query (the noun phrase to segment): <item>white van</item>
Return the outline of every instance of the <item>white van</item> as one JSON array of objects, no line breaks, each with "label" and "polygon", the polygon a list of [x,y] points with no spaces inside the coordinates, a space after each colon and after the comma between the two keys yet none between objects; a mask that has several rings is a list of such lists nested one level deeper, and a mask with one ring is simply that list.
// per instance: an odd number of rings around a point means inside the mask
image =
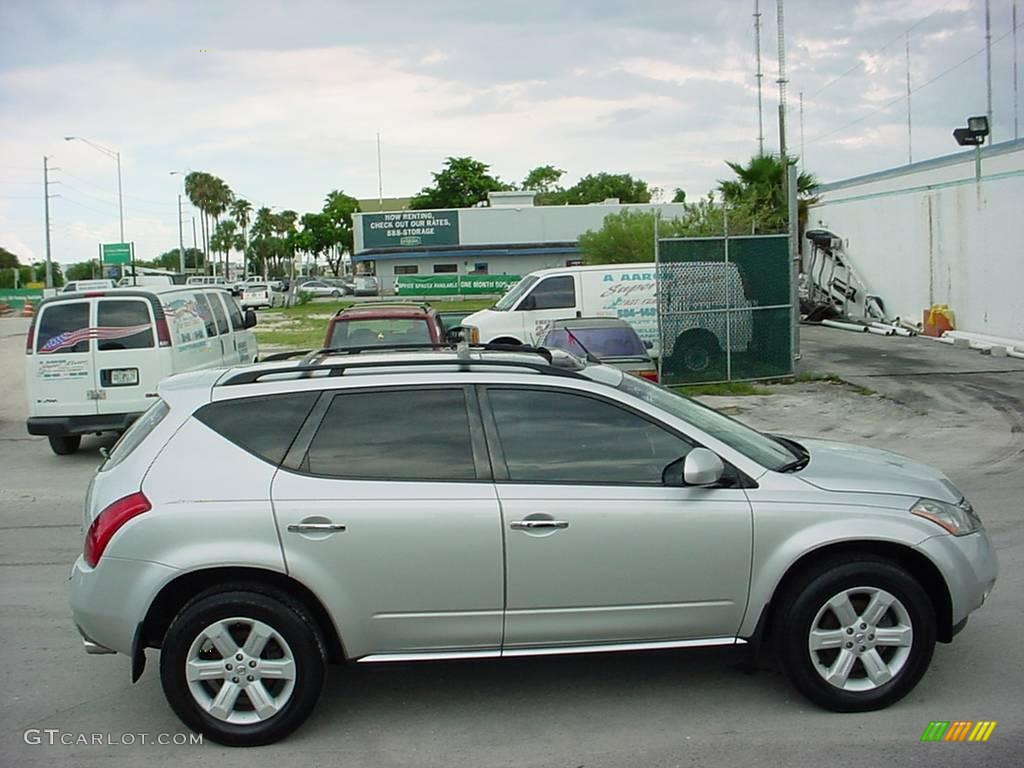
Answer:
[{"label": "white van", "polygon": [[126,276],[119,279],[117,283],[117,287],[128,287],[132,288],[141,287],[149,287],[170,285],[174,284],[171,275],[149,275],[141,274],[134,276]]},{"label": "white van", "polygon": [[118,288],[59,295],[42,302],[26,337],[26,388],[28,403],[28,433],[48,436],[52,451],[62,455],[76,452],[82,435],[107,431],[123,432],[156,398],[157,383],[170,375],[195,370],[255,361],[258,353],[255,336],[250,329],[256,322],[255,313],[243,314],[237,302],[224,289],[192,286],[169,286],[149,288]]},{"label": "white van", "polygon": [[201,275],[195,276],[196,275],[187,277],[186,284],[194,286],[213,286],[225,288],[229,287],[226,279],[222,276],[205,276]]},{"label": "white van", "polygon": [[113,279],[89,279],[69,282],[58,292],[63,293],[70,293],[116,287]]},{"label": "white van", "polygon": [[[462,322],[466,339],[471,342],[525,344],[536,345],[554,320],[587,317],[618,317],[630,323],[644,342],[650,342],[652,357],[662,355],[659,336],[656,267],[653,262],[618,265],[579,266],[538,270],[527,275],[510,289],[493,307],[468,315]],[[723,305],[726,291],[731,295],[733,307],[750,307],[736,263],[687,262],[663,265],[661,269],[672,271],[671,284],[680,286],[677,295],[670,297],[667,309],[674,314],[673,345],[663,353],[666,357],[679,354],[681,364],[691,370],[703,370],[728,344],[733,352],[745,351],[750,344],[752,324],[750,311],[733,313],[727,333],[725,312],[715,311]]]}]

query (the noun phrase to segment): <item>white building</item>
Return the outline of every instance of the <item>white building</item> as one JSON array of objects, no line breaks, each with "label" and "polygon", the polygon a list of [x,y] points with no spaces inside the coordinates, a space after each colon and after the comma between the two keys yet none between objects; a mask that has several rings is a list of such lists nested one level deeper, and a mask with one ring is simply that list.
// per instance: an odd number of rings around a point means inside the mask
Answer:
[{"label": "white building", "polygon": [[845,255],[868,293],[881,297],[887,314],[921,322],[923,312],[936,303],[950,306],[959,330],[1024,340],[1024,140],[1017,139],[981,149],[981,176],[976,178],[975,149],[821,186],[817,190],[820,202],[809,210],[808,228],[825,228],[842,239]]},{"label": "white building", "polygon": [[619,204],[617,199],[591,205],[535,206],[531,192],[491,192],[488,207],[439,210],[407,210],[378,213],[358,213],[354,215],[354,242],[353,267],[377,274],[386,293],[392,291],[396,276],[469,275],[522,275],[537,269],[579,264],[578,237],[586,231],[600,229],[606,216],[626,209],[647,211],[660,210],[666,219],[683,215],[683,204]]}]

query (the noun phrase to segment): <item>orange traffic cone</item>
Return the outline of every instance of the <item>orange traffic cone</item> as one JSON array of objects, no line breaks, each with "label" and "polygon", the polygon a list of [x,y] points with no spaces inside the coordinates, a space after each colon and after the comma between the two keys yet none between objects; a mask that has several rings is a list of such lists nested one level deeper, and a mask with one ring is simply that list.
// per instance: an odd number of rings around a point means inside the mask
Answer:
[{"label": "orange traffic cone", "polygon": [[26,299],[24,302],[20,317],[34,317],[34,307],[31,300]]},{"label": "orange traffic cone", "polygon": [[0,303],[0,317],[7,316],[11,314],[11,309],[8,303]]}]

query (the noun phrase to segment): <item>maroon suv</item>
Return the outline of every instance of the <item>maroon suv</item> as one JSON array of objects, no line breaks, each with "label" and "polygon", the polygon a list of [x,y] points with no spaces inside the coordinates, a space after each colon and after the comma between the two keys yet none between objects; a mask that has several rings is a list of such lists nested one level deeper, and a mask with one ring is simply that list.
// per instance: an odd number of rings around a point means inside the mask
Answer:
[{"label": "maroon suv", "polygon": [[445,327],[438,313],[427,304],[397,303],[387,304],[375,303],[348,307],[338,311],[329,323],[324,343],[325,348],[341,348],[402,345],[409,344],[440,344],[445,342]]}]

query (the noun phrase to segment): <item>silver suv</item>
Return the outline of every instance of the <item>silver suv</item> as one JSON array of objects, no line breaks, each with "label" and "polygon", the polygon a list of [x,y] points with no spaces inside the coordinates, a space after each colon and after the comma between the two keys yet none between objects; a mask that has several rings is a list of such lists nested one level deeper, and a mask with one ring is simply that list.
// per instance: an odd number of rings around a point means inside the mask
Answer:
[{"label": "silver suv", "polygon": [[970,504],[942,473],[891,453],[818,440],[762,434],[708,408],[617,370],[544,350],[514,352],[463,346],[458,349],[316,352],[305,358],[175,376],[160,385],[158,401],[120,440],[89,485],[85,547],[72,573],[72,610],[88,652],[128,654],[134,681],[143,673],[146,648],[161,648],[160,673],[167,700],[186,725],[225,745],[255,745],[280,739],[302,724],[319,696],[327,663],[462,659],[763,643],[770,639],[792,681],[811,701],[836,711],[881,709],[909,693],[927,669],[936,640],[949,643],[992,590],[998,570],[992,543]]}]

